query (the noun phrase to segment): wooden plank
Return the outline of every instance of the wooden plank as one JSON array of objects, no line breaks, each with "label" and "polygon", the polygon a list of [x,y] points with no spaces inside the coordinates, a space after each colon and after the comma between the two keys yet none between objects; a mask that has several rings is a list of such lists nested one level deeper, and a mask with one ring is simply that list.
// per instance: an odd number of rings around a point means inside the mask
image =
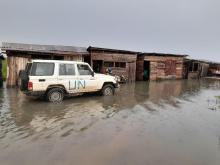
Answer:
[{"label": "wooden plank", "polygon": [[[120,68],[112,67],[112,73],[113,75],[122,76],[126,78],[129,82],[134,82],[136,79],[136,65],[137,55],[126,54],[103,52],[92,52],[91,54],[92,66],[93,68],[93,61],[95,60],[99,60],[109,62],[125,62],[126,64],[126,68]],[[101,71],[105,73],[106,67],[103,67]]]},{"label": "wooden plank", "polygon": [[94,60],[112,61],[121,62],[132,62],[136,61],[137,57],[137,55],[121,54],[117,54],[113,53],[115,54],[111,53],[113,54],[107,53],[91,53],[91,59]]},{"label": "wooden plank", "polygon": [[136,63],[136,80],[139,81],[143,81],[143,77],[144,67],[144,60],[138,60]]},{"label": "wooden plank", "polygon": [[64,60],[73,61],[83,61],[83,59],[82,55],[73,55],[75,56],[71,55],[69,56],[64,56]]},{"label": "wooden plank", "polygon": [[7,86],[9,87],[13,87],[17,85],[18,85],[18,81],[19,75],[20,70],[24,70],[26,65],[29,60],[28,58],[18,57],[11,56],[7,58],[8,70],[7,80],[6,83],[7,81]]},{"label": "wooden plank", "polygon": [[165,70],[166,71],[164,71],[166,76],[172,75],[176,75],[176,61],[174,60],[166,60],[165,63],[165,67],[166,65]]},{"label": "wooden plank", "polygon": [[173,60],[179,61],[183,61],[184,58],[182,57],[168,57],[154,56],[146,56],[145,55],[144,60],[148,61],[152,61],[156,62],[160,61]]}]

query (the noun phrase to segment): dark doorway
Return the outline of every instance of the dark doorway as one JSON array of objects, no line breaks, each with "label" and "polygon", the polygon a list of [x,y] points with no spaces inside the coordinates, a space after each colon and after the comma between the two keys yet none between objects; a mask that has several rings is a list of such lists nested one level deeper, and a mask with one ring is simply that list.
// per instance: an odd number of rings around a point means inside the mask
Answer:
[{"label": "dark doorway", "polygon": [[34,54],[30,56],[32,57],[30,58],[35,59],[47,60],[51,60],[52,58],[52,56],[47,54],[41,55],[43,54]]},{"label": "dark doorway", "polygon": [[87,64],[91,65],[91,57],[89,55],[85,55],[87,56],[84,56],[84,62],[89,63]]},{"label": "dark doorway", "polygon": [[31,57],[33,59],[49,60],[64,60],[64,56],[60,56],[47,54],[32,54]]},{"label": "dark doorway", "polygon": [[64,60],[64,56],[52,56],[52,59],[55,60]]},{"label": "dark doorway", "polygon": [[102,71],[103,65],[103,61],[101,60],[93,60],[93,70],[97,73],[101,73]]},{"label": "dark doorway", "polygon": [[143,75],[143,79],[144,81],[148,81],[150,78],[150,61],[144,61],[144,66]]}]

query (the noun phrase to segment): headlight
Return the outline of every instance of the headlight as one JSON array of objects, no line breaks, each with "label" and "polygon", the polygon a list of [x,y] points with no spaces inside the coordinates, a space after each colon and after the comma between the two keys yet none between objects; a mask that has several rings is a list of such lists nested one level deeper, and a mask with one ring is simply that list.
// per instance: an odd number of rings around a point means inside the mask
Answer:
[{"label": "headlight", "polygon": [[118,76],[114,76],[114,79],[116,82],[120,82],[120,77]]}]

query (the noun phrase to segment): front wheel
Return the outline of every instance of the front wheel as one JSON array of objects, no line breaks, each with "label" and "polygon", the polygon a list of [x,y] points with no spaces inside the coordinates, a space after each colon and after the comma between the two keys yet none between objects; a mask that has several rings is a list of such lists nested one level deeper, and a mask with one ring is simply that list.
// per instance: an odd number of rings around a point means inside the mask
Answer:
[{"label": "front wheel", "polygon": [[113,85],[109,84],[105,85],[104,85],[101,91],[101,94],[104,96],[110,96],[114,95],[115,90],[114,89]]},{"label": "front wheel", "polygon": [[63,100],[64,96],[64,91],[62,89],[58,88],[53,88],[48,91],[46,96],[48,101],[53,102],[61,102]]}]

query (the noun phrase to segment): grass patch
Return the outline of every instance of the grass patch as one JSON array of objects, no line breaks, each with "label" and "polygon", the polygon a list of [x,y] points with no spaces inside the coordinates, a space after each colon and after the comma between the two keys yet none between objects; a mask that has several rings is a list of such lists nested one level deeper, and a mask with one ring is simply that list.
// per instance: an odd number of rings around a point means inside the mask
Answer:
[{"label": "grass patch", "polygon": [[2,71],[3,81],[6,81],[7,75],[7,59],[6,59],[2,61]]},{"label": "grass patch", "polygon": [[215,98],[220,99],[220,96],[215,96]]}]

